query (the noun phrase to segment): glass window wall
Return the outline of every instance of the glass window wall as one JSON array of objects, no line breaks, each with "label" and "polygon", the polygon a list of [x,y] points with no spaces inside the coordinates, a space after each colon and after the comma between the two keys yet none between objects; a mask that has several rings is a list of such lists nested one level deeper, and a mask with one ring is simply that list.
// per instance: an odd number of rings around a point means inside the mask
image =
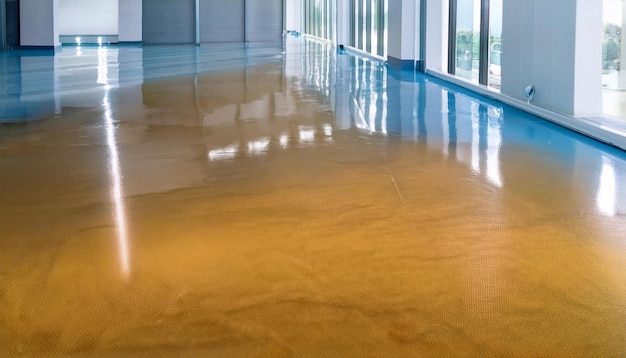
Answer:
[{"label": "glass window wall", "polygon": [[626,118],[626,71],[621,71],[621,64],[626,54],[622,49],[622,31],[625,18],[623,15],[626,8],[622,0],[604,0],[603,7],[603,31],[602,56],[603,107],[604,113],[611,116],[622,118]]},{"label": "glass window wall", "polygon": [[488,86],[496,89],[500,89],[501,80],[502,52],[502,32],[503,0],[490,0],[489,5],[489,67]]},{"label": "glass window wall", "polygon": [[304,0],[304,4],[305,14],[304,18],[305,22],[304,27],[304,33],[317,37],[329,40],[333,40],[333,21],[332,0]]},{"label": "glass window wall", "polygon": [[457,0],[456,29],[456,36],[455,40],[456,44],[456,53],[455,74],[459,76],[478,83],[479,77],[480,45],[480,10],[481,0]]},{"label": "glass window wall", "polygon": [[449,51],[448,71],[467,80],[489,86],[495,89],[500,89],[502,46],[502,0],[450,0]]},{"label": "glass window wall", "polygon": [[387,54],[387,0],[351,0],[351,12],[352,16],[351,23],[351,46],[356,48],[385,58]]}]

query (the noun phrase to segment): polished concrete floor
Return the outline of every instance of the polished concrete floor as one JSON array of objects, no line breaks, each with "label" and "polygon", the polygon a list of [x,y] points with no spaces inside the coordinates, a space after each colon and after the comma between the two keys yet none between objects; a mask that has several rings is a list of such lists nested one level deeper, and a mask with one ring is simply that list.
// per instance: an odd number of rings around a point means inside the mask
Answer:
[{"label": "polished concrete floor", "polygon": [[321,43],[290,38],[286,46],[234,46],[115,48],[65,48],[57,56],[4,55],[1,70],[0,139],[0,356],[82,356],[325,357],[563,356],[608,357],[626,354],[626,154],[511,108],[421,75],[397,71],[369,60],[335,52]]}]

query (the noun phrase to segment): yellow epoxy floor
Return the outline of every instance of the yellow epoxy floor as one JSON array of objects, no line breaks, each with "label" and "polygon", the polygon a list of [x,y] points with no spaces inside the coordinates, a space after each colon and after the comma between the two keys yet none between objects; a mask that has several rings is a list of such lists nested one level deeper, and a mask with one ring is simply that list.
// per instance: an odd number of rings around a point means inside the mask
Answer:
[{"label": "yellow epoxy floor", "polygon": [[626,349],[626,155],[500,105],[422,79],[407,82],[396,79],[391,71],[368,61],[331,57],[325,66],[311,65],[308,59],[328,55],[322,49],[304,51],[292,44],[284,57],[241,69],[159,79],[61,97],[61,113],[50,113],[35,122],[0,124],[0,356],[200,356],[223,357],[623,356]]}]

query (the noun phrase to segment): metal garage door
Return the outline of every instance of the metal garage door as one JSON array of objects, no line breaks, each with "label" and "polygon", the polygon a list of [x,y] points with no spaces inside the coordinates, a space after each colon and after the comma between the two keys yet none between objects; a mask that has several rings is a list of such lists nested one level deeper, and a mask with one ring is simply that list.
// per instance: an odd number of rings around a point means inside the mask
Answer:
[{"label": "metal garage door", "polygon": [[195,0],[143,0],[143,42],[146,44],[190,44],[195,43]]},{"label": "metal garage door", "polygon": [[244,28],[245,11],[244,0],[200,0],[199,16],[200,24],[200,42],[243,42],[245,33]]},{"label": "metal garage door", "polygon": [[254,42],[281,41],[283,29],[283,0],[246,0],[245,21],[246,42]]}]

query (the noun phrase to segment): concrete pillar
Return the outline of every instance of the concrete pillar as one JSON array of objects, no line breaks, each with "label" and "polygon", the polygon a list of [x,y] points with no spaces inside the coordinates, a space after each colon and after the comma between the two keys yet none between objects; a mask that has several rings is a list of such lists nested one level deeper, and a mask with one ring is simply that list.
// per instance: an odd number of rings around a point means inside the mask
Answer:
[{"label": "concrete pillar", "polygon": [[351,31],[350,27],[351,23],[350,0],[337,0],[335,4],[336,8],[335,14],[336,18],[336,35],[335,39],[337,45],[342,45],[349,46],[351,41]]},{"label": "concrete pillar", "polygon": [[426,56],[425,60],[427,68],[433,70],[441,72],[447,72],[447,58],[448,36],[448,17],[449,5],[448,1],[436,0],[423,0],[427,2],[427,14],[426,18],[428,19],[426,26]]},{"label": "concrete pillar", "polygon": [[20,45],[26,47],[32,47],[46,49],[55,49],[60,47],[58,19],[58,0],[20,0]]},{"label": "concrete pillar", "polygon": [[302,32],[302,28],[301,24],[302,20],[302,0],[285,0],[286,2],[285,7],[286,5],[286,30],[289,31]]},{"label": "concrete pillar", "polygon": [[407,69],[415,69],[415,61],[419,60],[418,51],[416,51],[419,34],[419,1],[413,0],[388,0],[388,17],[389,21],[388,26],[388,53],[387,60],[392,66]]},{"label": "concrete pillar", "polygon": [[535,95],[531,103],[559,113],[577,116],[597,115],[602,113],[601,55],[602,31],[602,7],[598,5],[598,0],[555,0],[551,1],[537,0],[506,0],[503,5],[502,94],[524,100],[524,89],[531,84],[535,86]]},{"label": "concrete pillar", "polygon": [[575,55],[571,60],[575,61],[574,72],[574,89],[573,110],[571,114],[578,116],[588,116],[599,115],[603,113],[602,94],[602,30],[602,5],[598,6],[598,0],[577,0],[576,18]]},{"label": "concrete pillar", "polygon": [[119,0],[118,7],[118,22],[119,42],[122,43],[142,42],[142,0]]}]

